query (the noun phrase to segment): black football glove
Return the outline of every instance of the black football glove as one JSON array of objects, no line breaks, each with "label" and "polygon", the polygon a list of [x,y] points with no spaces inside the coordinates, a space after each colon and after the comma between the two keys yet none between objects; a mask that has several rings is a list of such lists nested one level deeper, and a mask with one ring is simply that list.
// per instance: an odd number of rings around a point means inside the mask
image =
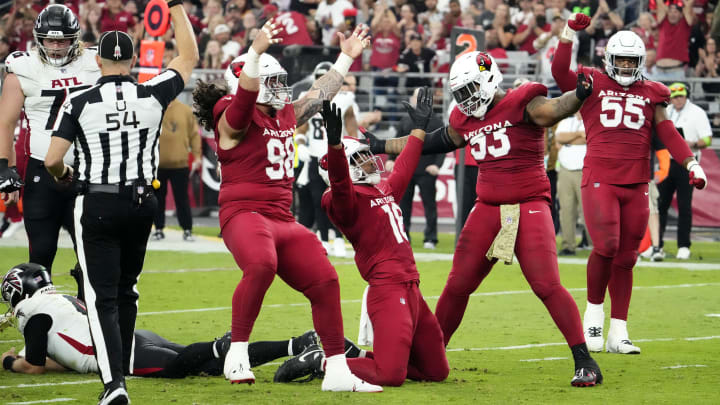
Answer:
[{"label": "black football glove", "polygon": [[19,190],[24,184],[20,176],[17,172],[15,167],[8,167],[8,159],[0,159],[0,192],[9,193]]},{"label": "black football glove", "polygon": [[433,113],[432,109],[433,107],[433,97],[432,90],[426,87],[424,87],[419,89],[417,97],[416,106],[414,107],[407,102],[402,102],[413,124],[413,129],[419,129],[424,131],[427,127],[429,121]]},{"label": "black football glove", "polygon": [[578,76],[577,81],[576,96],[579,100],[583,101],[591,95],[593,90],[593,81],[592,76],[586,76],[581,72]]},{"label": "black football glove", "polygon": [[329,100],[324,100],[321,114],[323,118],[327,134],[328,144],[334,146],[341,144],[342,132],[342,123],[341,110],[333,103],[332,105]]},{"label": "black football glove", "polygon": [[373,154],[386,154],[386,140],[380,139],[375,135],[373,133],[362,127],[359,127],[360,132],[365,136],[366,142],[369,146],[370,150]]}]

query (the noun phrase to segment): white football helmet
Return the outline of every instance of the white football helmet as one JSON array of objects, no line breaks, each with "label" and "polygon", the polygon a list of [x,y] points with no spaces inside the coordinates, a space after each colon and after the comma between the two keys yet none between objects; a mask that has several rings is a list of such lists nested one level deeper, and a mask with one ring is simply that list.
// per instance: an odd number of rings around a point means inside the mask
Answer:
[{"label": "white football helmet", "polygon": [[[381,179],[380,174],[384,172],[384,166],[382,160],[371,152],[368,145],[355,138],[345,136],[342,140],[349,166],[351,181],[356,184],[367,184],[374,185],[379,183]],[[328,185],[330,185],[328,170],[327,155],[324,155],[321,159],[318,166],[319,174]],[[375,170],[369,173],[361,167],[368,162],[372,162]]]},{"label": "white football helmet", "polygon": [[[644,67],[646,55],[646,50],[643,41],[638,35],[631,31],[624,30],[616,33],[609,38],[605,50],[604,62],[607,74],[622,86],[629,86],[638,80],[642,80],[642,71]],[[636,58],[637,64],[635,68],[621,68],[615,65],[616,57],[631,57]]]},{"label": "white football helmet", "polygon": [[472,116],[482,119],[491,103],[502,80],[502,74],[494,60],[489,54],[477,51],[467,53],[459,57],[451,66],[449,84],[450,90],[461,112],[468,116]]},{"label": "white football helmet", "polygon": [[[260,88],[257,100],[257,104],[266,104],[270,105],[277,110],[281,109],[292,102],[292,88],[287,85],[287,72],[273,56],[265,53],[260,54],[259,69]],[[229,89],[232,94],[236,92],[238,84],[238,79],[243,68],[247,58],[247,54],[243,54],[235,58],[225,71],[224,77]]]}]

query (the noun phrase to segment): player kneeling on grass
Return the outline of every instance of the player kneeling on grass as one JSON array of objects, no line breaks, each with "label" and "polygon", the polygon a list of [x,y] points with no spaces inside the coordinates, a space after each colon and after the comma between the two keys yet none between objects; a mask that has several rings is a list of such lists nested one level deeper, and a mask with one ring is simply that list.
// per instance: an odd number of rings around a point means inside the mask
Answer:
[{"label": "player kneeling on grass", "polygon": [[[419,277],[408,238],[404,231],[401,210],[397,203],[403,196],[418,163],[425,136],[425,129],[432,113],[432,92],[426,88],[420,90],[416,108],[404,103],[415,126],[406,147],[396,161],[394,170],[387,180],[380,180],[381,161],[370,152],[368,145],[352,138],[341,139],[342,123],[339,110],[325,100],[322,112],[328,136],[328,152],[320,166],[327,169],[330,187],[323,196],[322,205],[331,220],[351,242],[356,252],[355,261],[362,276],[370,285],[367,298],[368,312],[374,331],[373,352],[368,352],[364,358],[349,359],[348,364],[353,374],[372,384],[392,386],[401,386],[406,379],[429,381],[444,381],[449,372],[441,328],[419,290]],[[284,363],[278,370],[276,381],[285,382],[304,375],[317,372],[322,366],[322,355],[301,355]]]},{"label": "player kneeling on grass", "polygon": [[[98,373],[98,368],[86,315],[85,303],[74,297],[57,293],[46,269],[41,265],[27,263],[14,266],[5,276],[0,286],[0,290],[12,313],[5,317],[17,317],[17,327],[24,337],[25,348],[18,357],[13,348],[1,355],[4,369],[23,374],[39,374],[49,371],[73,371],[81,373]],[[196,343],[186,346],[171,342],[149,330],[135,330],[133,365],[126,365],[125,373],[145,377],[182,378],[189,375],[221,375],[225,358],[230,346],[230,332],[213,341]],[[250,363],[255,366],[283,357],[295,355],[318,342],[317,334],[312,330],[297,338],[273,342],[256,342],[249,344]]]},{"label": "player kneeling on grass", "polygon": [[[448,281],[438,302],[435,314],[442,329],[446,345],[459,326],[472,293],[476,290],[498,260],[510,263],[516,255],[523,274],[538,298],[542,301],[571,348],[575,362],[575,373],[570,383],[574,386],[590,386],[601,383],[603,378],[599,368],[588,352],[576,303],[560,281],[556,253],[554,229],[550,212],[550,187],[544,166],[544,127],[549,127],[577,111],[592,91],[592,80],[579,76],[574,90],[552,99],[547,99],[547,89],[542,84],[530,82],[506,91],[499,88],[503,76],[491,56],[482,52],[470,52],[459,57],[451,67],[449,85],[457,105],[450,114],[449,126],[427,134],[422,153],[445,153],[467,145],[478,165],[477,199],[458,240]],[[412,141],[412,136],[385,140],[371,139],[371,152],[397,154]]]}]

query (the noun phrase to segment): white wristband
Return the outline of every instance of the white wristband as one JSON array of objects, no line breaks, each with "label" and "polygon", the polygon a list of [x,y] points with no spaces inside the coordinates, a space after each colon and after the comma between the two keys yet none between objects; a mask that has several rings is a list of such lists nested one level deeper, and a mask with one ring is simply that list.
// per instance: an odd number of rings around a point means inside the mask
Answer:
[{"label": "white wristband", "polygon": [[689,161],[686,167],[686,168],[688,171],[688,172],[692,170],[694,166],[698,166],[699,164],[696,159],[691,159],[693,160]]},{"label": "white wristband", "polygon": [[562,32],[560,36],[561,39],[564,39],[569,41],[572,42],[576,34],[576,31],[572,29],[567,25],[566,25]]},{"label": "white wristband", "polygon": [[341,53],[333,66],[334,69],[343,76],[343,77],[347,75],[351,66],[354,61],[354,59],[345,53]]},{"label": "white wristband", "polygon": [[247,52],[247,56],[245,64],[243,67],[243,72],[250,78],[259,78],[259,62],[260,56],[251,46]]}]

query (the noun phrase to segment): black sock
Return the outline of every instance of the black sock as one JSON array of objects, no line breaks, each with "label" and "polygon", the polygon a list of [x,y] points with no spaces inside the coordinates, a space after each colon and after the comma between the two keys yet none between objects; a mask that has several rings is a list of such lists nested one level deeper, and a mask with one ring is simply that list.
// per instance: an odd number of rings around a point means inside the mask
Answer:
[{"label": "black sock", "polygon": [[201,369],[201,367],[205,362],[214,358],[213,351],[213,342],[202,342],[192,344],[184,348],[170,364],[165,368],[164,373],[170,378],[182,378],[188,375],[197,374]]},{"label": "black sock", "polygon": [[[253,367],[272,361],[276,359],[288,356],[288,346],[289,342],[286,340],[284,341],[267,341],[253,342],[249,344],[248,349],[249,358],[251,367]],[[295,353],[295,348],[293,345],[293,353],[298,354],[300,353]]]},{"label": "black sock", "polygon": [[586,343],[582,343],[571,347],[571,349],[576,367],[581,367],[587,365],[592,361],[592,359],[587,348]]}]

